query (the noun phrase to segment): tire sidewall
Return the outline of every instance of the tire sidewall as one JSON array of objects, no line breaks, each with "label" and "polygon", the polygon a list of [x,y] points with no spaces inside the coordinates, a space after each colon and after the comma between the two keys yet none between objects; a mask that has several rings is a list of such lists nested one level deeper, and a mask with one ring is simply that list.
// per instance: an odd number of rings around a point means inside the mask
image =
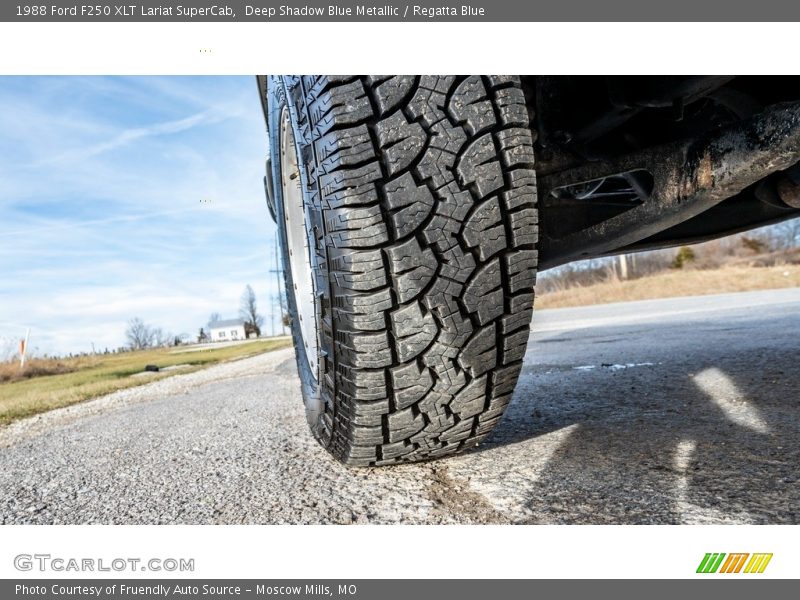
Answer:
[{"label": "tire sidewall", "polygon": [[[271,161],[271,172],[267,176],[271,178],[275,202],[278,242],[280,247],[286,294],[287,306],[290,317],[290,326],[307,420],[314,435],[322,442],[327,437],[323,418],[324,412],[319,373],[313,373],[302,336],[295,295],[290,291],[294,289],[294,283],[288,258],[289,252],[285,223],[285,215],[283,199],[283,187],[281,179],[281,119],[283,110],[287,106],[285,89],[279,77],[270,76],[267,81],[267,114],[268,132]],[[299,136],[294,115],[289,109],[290,120],[296,145]],[[298,160],[298,165],[301,171],[301,181],[307,182],[307,174],[302,160]],[[310,259],[313,271],[317,268],[315,252],[311,252]],[[315,306],[318,329],[320,322],[320,313],[319,302]],[[318,356],[316,361],[321,371],[322,357]],[[300,147],[295,147],[298,157],[301,157]],[[303,194],[307,187],[303,184]]]}]

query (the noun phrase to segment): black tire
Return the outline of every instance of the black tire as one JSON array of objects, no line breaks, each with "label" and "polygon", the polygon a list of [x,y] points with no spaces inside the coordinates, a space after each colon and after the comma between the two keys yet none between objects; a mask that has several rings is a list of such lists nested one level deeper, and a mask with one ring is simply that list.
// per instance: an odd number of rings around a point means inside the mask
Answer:
[{"label": "black tire", "polygon": [[[283,224],[278,120],[287,106],[297,146],[307,219],[313,241],[312,264],[316,282],[319,341],[318,373],[311,372],[295,318],[292,327],[309,423],[318,441],[344,464],[367,466],[428,459],[457,452],[483,441],[501,417],[516,384],[528,340],[537,260],[537,218],[533,142],[526,102],[518,78],[502,76],[472,77],[307,77],[268,77],[266,88],[273,184],[288,290],[293,289]],[[290,292],[289,309],[294,318],[297,309]]]}]

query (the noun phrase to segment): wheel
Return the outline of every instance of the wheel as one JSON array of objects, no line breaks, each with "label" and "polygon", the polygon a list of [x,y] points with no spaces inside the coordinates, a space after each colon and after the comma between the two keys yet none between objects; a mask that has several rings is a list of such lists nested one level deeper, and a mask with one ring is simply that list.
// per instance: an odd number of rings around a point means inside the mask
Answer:
[{"label": "wheel", "polygon": [[536,188],[530,119],[517,77],[308,77],[282,76],[265,80],[272,186],[284,266],[288,307],[307,417],[312,433],[334,457],[346,464],[367,466],[428,459],[457,452],[483,441],[501,417],[516,384],[528,340],[537,258]]}]

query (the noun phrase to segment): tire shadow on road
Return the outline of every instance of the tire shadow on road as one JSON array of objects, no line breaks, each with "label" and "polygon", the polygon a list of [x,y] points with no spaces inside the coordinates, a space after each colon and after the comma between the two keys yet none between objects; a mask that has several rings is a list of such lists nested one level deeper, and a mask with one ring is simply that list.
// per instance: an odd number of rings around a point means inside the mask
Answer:
[{"label": "tire shadow on road", "polygon": [[[786,343],[792,344],[790,332],[770,332],[742,337],[747,329],[705,325],[706,343],[698,346],[695,337],[704,324],[686,324],[695,334],[689,339],[673,326],[638,328],[598,328],[570,334],[554,355],[555,344],[531,345],[531,353],[546,355],[547,362],[527,361],[512,403],[490,439],[469,456],[478,474],[470,476],[471,484],[516,516],[517,522],[582,523],[799,523],[800,491],[797,474],[800,463],[800,430],[797,417],[800,406],[800,380]],[[480,469],[483,460],[491,460],[494,469]],[[454,474],[468,476],[457,462]]]}]

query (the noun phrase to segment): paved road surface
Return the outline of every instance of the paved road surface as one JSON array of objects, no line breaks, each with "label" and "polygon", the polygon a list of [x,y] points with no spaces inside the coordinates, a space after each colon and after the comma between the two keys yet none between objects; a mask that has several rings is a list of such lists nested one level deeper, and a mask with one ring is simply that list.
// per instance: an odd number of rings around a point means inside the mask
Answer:
[{"label": "paved road surface", "polygon": [[467,455],[425,464],[378,469],[346,469],[329,459],[307,433],[291,351],[285,350],[144,386],[0,429],[0,523],[634,523],[800,523],[800,289],[543,311],[536,315],[523,374],[511,407],[488,444]]}]

